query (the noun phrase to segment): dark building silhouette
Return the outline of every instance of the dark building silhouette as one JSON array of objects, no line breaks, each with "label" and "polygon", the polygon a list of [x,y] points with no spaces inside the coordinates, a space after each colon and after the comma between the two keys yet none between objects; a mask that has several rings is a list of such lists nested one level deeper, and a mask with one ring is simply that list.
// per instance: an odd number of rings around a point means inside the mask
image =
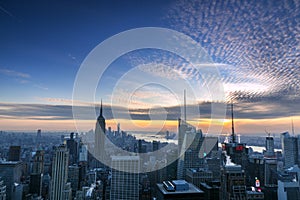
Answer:
[{"label": "dark building silhouette", "polygon": [[213,177],[213,172],[207,169],[201,168],[196,169],[190,168],[186,170],[186,180],[191,183],[192,183],[196,186],[200,188],[201,183],[203,183],[207,182],[212,181]]},{"label": "dark building silhouette", "polygon": [[256,184],[254,184],[257,178],[260,182],[261,187],[263,187],[265,184],[265,179],[264,181],[265,175],[265,160],[261,154],[255,155],[257,154],[253,154],[249,156],[249,160],[247,168],[247,173],[245,174],[249,177],[246,177],[246,183],[249,183],[249,185],[253,186]]},{"label": "dark building silhouette", "polygon": [[[103,115],[103,112],[102,101],[101,99],[100,114],[97,119],[95,130],[95,147],[94,154],[95,158],[99,161],[103,161],[105,156],[105,134],[106,126],[105,119]],[[98,161],[97,163],[99,163]]]},{"label": "dark building silhouette", "polygon": [[160,145],[160,142],[158,141],[153,141],[152,144],[152,148],[153,152],[158,150]]},{"label": "dark building silhouette", "polygon": [[43,174],[31,174],[30,177],[29,192],[32,194],[36,194],[37,196],[41,196],[42,194],[42,182]]},{"label": "dark building silhouette", "polygon": [[274,144],[274,138],[270,136],[270,134],[266,137],[266,141],[265,148],[266,146],[265,156],[268,157],[275,157]]},{"label": "dark building silhouette", "polygon": [[41,129],[38,129],[37,131],[36,140],[36,144],[39,145],[41,141],[41,136],[42,138],[41,133]]},{"label": "dark building silhouette", "polygon": [[19,146],[10,146],[9,150],[8,161],[20,161],[21,147]]},{"label": "dark building silhouette", "polygon": [[69,166],[68,169],[68,182],[72,183],[71,184],[72,191],[72,195],[75,195],[77,190],[79,189],[79,187],[80,179],[79,181],[80,175],[80,167],[75,165],[71,166]]},{"label": "dark building silhouette", "polygon": [[78,160],[78,149],[79,151],[78,143],[74,138],[74,133],[72,133],[74,132],[70,133],[70,139],[67,139],[66,141],[67,147],[69,150],[69,165],[77,164]]},{"label": "dark building silhouette", "polygon": [[265,186],[271,187],[277,186],[277,182],[278,180],[277,175],[277,159],[265,158],[264,169],[264,180]]},{"label": "dark building silhouette", "polygon": [[246,198],[246,189],[245,174],[240,165],[235,165],[231,164],[233,165],[226,165],[222,168],[221,173],[221,179],[220,196],[220,200],[245,200]]},{"label": "dark building silhouette", "polygon": [[147,147],[144,143],[143,145],[143,140],[139,139],[138,142],[138,153],[146,153],[147,151]]},{"label": "dark building silhouette", "polygon": [[199,188],[203,191],[204,191],[205,196],[204,197],[205,200],[219,200],[220,193],[219,195],[220,187],[220,182],[218,181],[213,181],[211,182],[206,182],[206,183],[204,182],[200,183],[200,184]]},{"label": "dark building silhouette", "polygon": [[16,185],[21,183],[22,169],[22,162],[18,161],[11,161],[7,162],[1,162],[0,165],[0,176],[4,182],[4,183],[6,186],[6,198],[7,200],[11,200],[13,197],[14,193],[14,189]]},{"label": "dark building silhouette", "polygon": [[42,194],[42,182],[44,167],[44,151],[42,150],[37,150],[34,155],[33,157],[32,170],[30,177],[29,192],[32,194],[36,194],[39,196],[43,195]]}]

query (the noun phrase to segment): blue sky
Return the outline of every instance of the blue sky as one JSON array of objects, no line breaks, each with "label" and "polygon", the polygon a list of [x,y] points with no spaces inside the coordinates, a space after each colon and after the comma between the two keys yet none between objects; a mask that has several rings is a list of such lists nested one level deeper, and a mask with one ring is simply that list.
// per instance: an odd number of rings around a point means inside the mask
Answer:
[{"label": "blue sky", "polygon": [[[162,26],[161,17],[166,9],[166,6],[171,3],[166,1],[162,4],[154,1],[141,3],[140,1],[91,1],[87,2],[79,1],[59,1],[55,2],[51,1],[32,1],[28,2],[16,1],[5,1],[0,4],[1,8],[0,13],[1,35],[0,41],[1,45],[0,52],[1,67],[2,71],[1,76],[1,91],[3,91],[1,97],[2,101],[23,102],[39,102],[39,98],[44,98],[46,97],[71,99],[73,84],[75,76],[82,61],[91,50],[102,41],[113,35],[125,30],[138,27],[149,26]],[[26,78],[17,75],[18,72],[28,75]]]},{"label": "blue sky", "polygon": [[[0,102],[2,106],[0,110],[0,118],[7,120],[37,120],[36,116],[46,124],[49,118],[40,105],[71,105],[74,80],[81,64],[92,49],[111,36],[130,29],[144,27],[164,27],[184,33],[200,43],[219,70],[227,99],[237,102],[237,117],[241,120],[240,125],[242,132],[251,132],[250,124],[255,124],[258,128],[255,132],[264,132],[265,124],[254,120],[273,119],[269,126],[276,130],[284,125],[280,132],[290,128],[290,117],[293,117],[297,127],[300,111],[298,107],[300,83],[300,47],[300,1],[235,1],[231,0],[221,1],[198,0],[194,1],[172,0],[137,1],[114,1],[0,1]],[[120,99],[124,96],[124,89],[141,84],[135,76],[129,80],[124,77],[130,70],[138,66],[140,77],[151,78],[155,82],[165,79],[176,87],[174,96],[167,88],[150,85],[141,88],[132,96],[131,109],[144,109],[159,105],[164,107],[181,105],[183,87],[176,81],[178,74],[202,89],[201,95],[193,99],[188,90],[188,103],[192,105],[210,101],[210,96],[203,80],[195,75],[190,65],[177,56],[159,50],[147,49],[129,53],[114,61],[102,77],[95,95],[98,102],[102,97],[106,105],[111,102],[111,94],[117,91]],[[70,119],[70,108],[62,107],[61,113],[50,112],[54,120],[60,120],[62,124]],[[145,110],[138,118],[143,120],[148,118]],[[3,129],[13,129],[5,124],[0,124]],[[191,114],[190,119],[197,120],[199,116]],[[170,72],[168,66],[173,68],[177,75]],[[26,104],[37,105],[26,109]],[[25,114],[21,116],[17,109],[22,110]],[[107,115],[111,118],[109,108],[107,108]],[[122,101],[118,105],[110,106],[122,106]],[[7,104],[15,103],[13,107]]]}]

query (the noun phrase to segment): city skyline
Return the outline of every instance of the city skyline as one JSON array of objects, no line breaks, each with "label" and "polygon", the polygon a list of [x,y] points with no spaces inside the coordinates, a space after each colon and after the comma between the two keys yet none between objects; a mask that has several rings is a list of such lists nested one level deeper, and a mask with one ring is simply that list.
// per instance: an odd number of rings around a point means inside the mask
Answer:
[{"label": "city skyline", "polygon": [[[128,2],[116,1],[110,2],[103,1],[86,4],[80,2],[56,2],[27,4],[10,2],[0,3],[0,22],[3,26],[0,53],[0,87],[2,92],[0,96],[0,122],[1,130],[29,131],[40,129],[49,131],[68,130],[75,130],[72,112],[72,105],[85,108],[90,106],[98,109],[101,97],[104,104],[104,115],[107,120],[107,126],[116,127],[116,123],[121,123],[122,129],[133,131],[126,118],[115,119],[111,112],[112,107],[123,114],[130,108],[134,122],[140,127],[134,131],[151,130],[163,125],[164,130],[177,131],[177,118],[181,115],[178,111],[182,105],[184,88],[175,84],[179,77],[184,77],[192,83],[202,83],[203,79],[197,79],[189,64],[181,58],[160,50],[152,50],[134,51],[122,56],[113,62],[102,76],[95,94],[94,102],[85,101],[81,102],[72,101],[73,84],[80,66],[90,51],[100,43],[112,36],[126,30],[143,27],[162,27],[176,30],[191,37],[200,44],[210,57],[220,74],[226,99],[234,100],[237,133],[261,134],[267,131],[277,134],[286,131],[292,132],[291,120],[293,120],[296,134],[300,128],[299,91],[299,14],[300,6],[298,1],[265,2],[201,1],[158,1],[150,2],[126,1]],[[187,90],[187,107],[188,121],[195,124],[206,132],[210,122],[210,92],[203,86],[199,88],[201,95],[194,97],[190,90]],[[113,93],[123,96],[124,88],[140,84],[139,80],[124,80],[122,87],[115,87],[128,71],[137,67],[142,78],[148,75],[156,82],[165,79],[177,87],[173,94],[168,89],[151,84],[141,88],[131,95],[131,104],[126,105],[112,101]],[[149,120],[149,109],[155,110],[159,106],[166,108],[170,114],[165,122]],[[223,134],[230,133],[230,120],[226,119],[213,119],[213,123],[224,124]],[[81,120],[87,131],[94,128],[94,120],[91,115],[90,119]],[[193,112],[200,107],[200,114]],[[165,66],[171,66],[175,73]]]}]

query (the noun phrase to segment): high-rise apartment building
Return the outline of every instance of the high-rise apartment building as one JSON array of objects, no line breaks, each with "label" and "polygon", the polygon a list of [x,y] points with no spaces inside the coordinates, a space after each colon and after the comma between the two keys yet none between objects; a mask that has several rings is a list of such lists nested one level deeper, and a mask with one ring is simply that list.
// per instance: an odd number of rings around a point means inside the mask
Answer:
[{"label": "high-rise apartment building", "polygon": [[265,144],[266,149],[265,156],[268,157],[273,157],[275,156],[274,147],[274,138],[270,136],[266,137],[266,146]]},{"label": "high-rise apartment building", "polygon": [[140,167],[139,161],[139,157],[137,156],[112,156],[112,163],[111,161],[112,169],[111,189],[110,196],[110,200],[138,200],[139,198],[139,165]]},{"label": "high-rise apartment building", "polygon": [[293,167],[296,164],[298,164],[298,145],[297,138],[292,136],[290,136],[288,132],[285,132],[281,134],[282,150],[283,155],[284,159],[284,167],[287,168]]},{"label": "high-rise apartment building", "polygon": [[55,152],[53,157],[52,168],[52,175],[51,186],[50,199],[53,200],[65,200],[67,195],[66,194],[69,190],[69,188],[67,188],[68,168],[69,156],[69,152],[66,146],[65,145],[61,145],[57,147],[56,146]]}]

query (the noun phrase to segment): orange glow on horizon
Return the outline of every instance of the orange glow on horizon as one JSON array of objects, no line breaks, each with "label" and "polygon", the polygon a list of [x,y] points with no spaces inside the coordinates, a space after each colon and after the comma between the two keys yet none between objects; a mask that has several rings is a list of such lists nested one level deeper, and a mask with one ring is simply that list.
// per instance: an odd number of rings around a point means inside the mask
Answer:
[{"label": "orange glow on horizon", "polygon": [[[15,119],[0,119],[0,130],[21,131],[33,131],[40,129],[47,131],[72,131],[76,130],[76,128],[74,120],[51,120]],[[285,118],[265,119],[235,119],[235,127],[236,133],[241,134],[246,134],[251,133],[255,134],[260,133],[265,133],[265,130],[272,133],[281,133],[285,131],[291,132],[291,117],[283,117]],[[106,126],[112,128],[112,130],[116,130],[117,123],[121,123],[121,129],[125,131],[165,131],[178,132],[178,120],[173,120],[161,121],[155,120],[151,121],[147,120],[132,120],[130,121],[122,119],[118,120],[116,119],[114,120],[106,120]],[[205,134],[210,126],[216,124],[224,127],[221,134],[227,134],[231,133],[231,120],[221,120],[201,119],[201,121],[187,121],[191,124],[202,130]],[[95,120],[82,120],[76,125],[80,125],[79,129],[83,131],[88,131],[95,128]],[[296,133],[297,135],[297,130],[300,130],[300,126],[298,125],[300,121],[300,116],[293,117]],[[134,123],[134,129],[132,128]]]}]

